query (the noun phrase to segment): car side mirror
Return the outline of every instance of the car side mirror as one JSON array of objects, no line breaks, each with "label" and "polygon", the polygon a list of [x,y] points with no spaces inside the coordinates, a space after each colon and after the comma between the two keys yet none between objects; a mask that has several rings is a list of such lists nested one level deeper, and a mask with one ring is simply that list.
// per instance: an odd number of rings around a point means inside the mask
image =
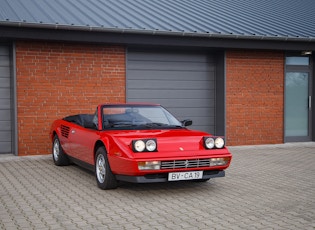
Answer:
[{"label": "car side mirror", "polygon": [[186,127],[187,126],[191,126],[193,122],[191,121],[193,120],[187,119],[182,121],[181,120],[182,125]]}]

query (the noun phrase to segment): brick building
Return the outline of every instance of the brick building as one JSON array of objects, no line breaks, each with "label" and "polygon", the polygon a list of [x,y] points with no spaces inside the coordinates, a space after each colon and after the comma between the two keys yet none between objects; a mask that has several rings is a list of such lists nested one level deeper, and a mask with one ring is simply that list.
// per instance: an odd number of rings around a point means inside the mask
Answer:
[{"label": "brick building", "polygon": [[297,141],[314,141],[314,115],[312,111],[314,88],[314,59],[312,53],[315,49],[315,3],[311,0],[306,0],[302,3],[294,1],[271,1],[259,2],[244,0],[234,1],[116,1],[112,0],[90,1],[57,1],[14,0],[10,1],[0,0],[1,9],[0,14],[0,153],[13,153],[18,155],[49,154],[51,145],[48,135],[50,125],[55,119],[76,113],[92,113],[99,103],[140,101],[160,103],[180,119],[191,118],[194,122],[193,128],[207,131],[216,135],[225,135],[228,145],[270,144]]}]

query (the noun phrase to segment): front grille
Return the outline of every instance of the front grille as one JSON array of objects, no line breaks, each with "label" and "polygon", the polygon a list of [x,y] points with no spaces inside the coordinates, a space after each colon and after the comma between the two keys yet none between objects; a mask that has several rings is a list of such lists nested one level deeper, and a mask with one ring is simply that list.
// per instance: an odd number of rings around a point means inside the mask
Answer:
[{"label": "front grille", "polygon": [[66,138],[68,138],[69,133],[70,129],[70,127],[62,125],[61,126],[61,135],[65,137]]},{"label": "front grille", "polygon": [[192,168],[209,167],[210,165],[210,160],[209,158],[207,159],[199,159],[181,160],[163,161],[161,163],[161,169],[173,169],[188,168]]}]

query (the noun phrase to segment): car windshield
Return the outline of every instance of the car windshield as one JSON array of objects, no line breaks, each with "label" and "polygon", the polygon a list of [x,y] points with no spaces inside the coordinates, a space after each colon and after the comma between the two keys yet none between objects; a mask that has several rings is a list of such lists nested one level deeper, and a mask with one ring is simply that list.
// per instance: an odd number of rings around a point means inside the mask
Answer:
[{"label": "car windshield", "polygon": [[103,129],[141,129],[164,128],[182,128],[182,124],[171,114],[167,110],[160,106],[156,105],[105,105],[103,108]]}]

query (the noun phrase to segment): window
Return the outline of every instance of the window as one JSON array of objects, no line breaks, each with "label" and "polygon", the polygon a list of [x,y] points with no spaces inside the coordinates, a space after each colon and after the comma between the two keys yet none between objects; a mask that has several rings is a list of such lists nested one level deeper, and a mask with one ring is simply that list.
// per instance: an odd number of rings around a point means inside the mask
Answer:
[{"label": "window", "polygon": [[309,64],[309,57],[303,57],[293,56],[291,57],[286,57],[286,65],[291,65],[304,66],[308,66]]}]

